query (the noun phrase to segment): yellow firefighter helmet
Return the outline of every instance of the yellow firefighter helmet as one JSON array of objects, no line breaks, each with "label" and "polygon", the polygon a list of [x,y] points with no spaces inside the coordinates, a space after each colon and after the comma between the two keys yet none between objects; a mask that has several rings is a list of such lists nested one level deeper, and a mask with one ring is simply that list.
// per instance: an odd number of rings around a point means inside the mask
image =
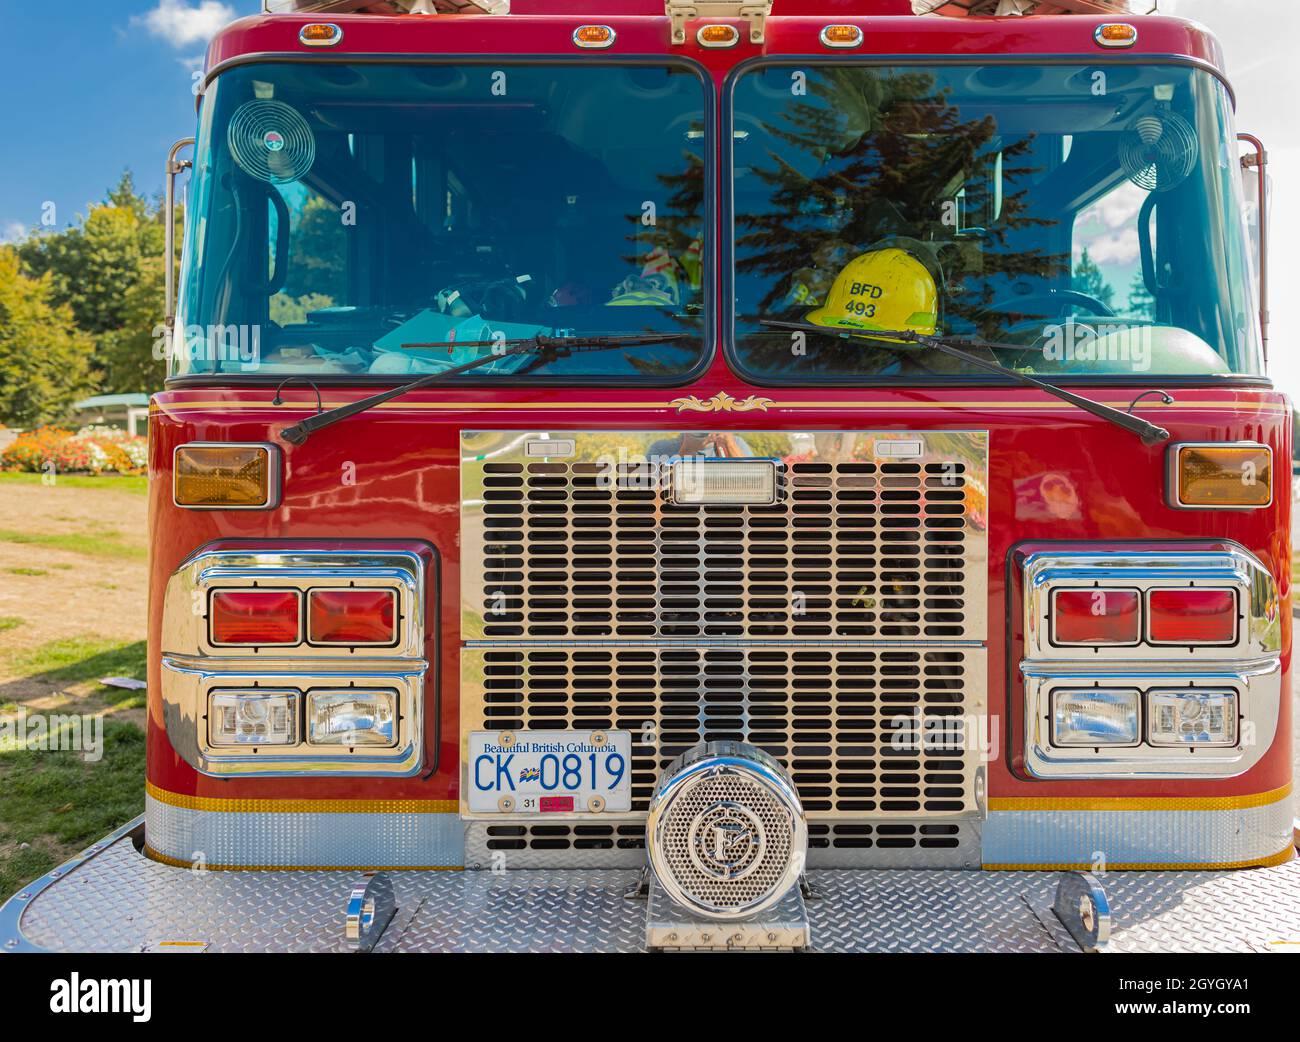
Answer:
[{"label": "yellow firefighter helmet", "polygon": [[896,246],[865,252],[849,262],[837,276],[823,305],[806,315],[807,321],[818,325],[873,330],[905,330],[928,335],[933,334],[937,326],[937,292],[934,278],[924,264],[911,254]]}]

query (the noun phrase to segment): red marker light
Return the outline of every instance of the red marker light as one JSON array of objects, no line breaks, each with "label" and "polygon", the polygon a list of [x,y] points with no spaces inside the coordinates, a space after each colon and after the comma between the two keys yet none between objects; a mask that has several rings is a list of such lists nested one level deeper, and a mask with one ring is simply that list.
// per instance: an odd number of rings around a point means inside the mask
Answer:
[{"label": "red marker light", "polygon": [[1055,644],[1098,646],[1131,645],[1139,642],[1141,630],[1140,593],[1134,589],[1081,588],[1056,590],[1053,595],[1051,612],[1052,640]]},{"label": "red marker light", "polygon": [[313,589],[308,596],[308,638],[311,643],[346,645],[390,645],[396,642],[396,592],[390,589],[349,589]]},{"label": "red marker light", "polygon": [[1153,589],[1148,594],[1148,637],[1153,644],[1230,644],[1235,641],[1237,621],[1236,596],[1234,590],[1188,588],[1184,589]]},{"label": "red marker light", "polygon": [[300,641],[300,596],[296,591],[248,590],[218,590],[211,595],[209,618],[212,644],[271,645],[293,645]]}]

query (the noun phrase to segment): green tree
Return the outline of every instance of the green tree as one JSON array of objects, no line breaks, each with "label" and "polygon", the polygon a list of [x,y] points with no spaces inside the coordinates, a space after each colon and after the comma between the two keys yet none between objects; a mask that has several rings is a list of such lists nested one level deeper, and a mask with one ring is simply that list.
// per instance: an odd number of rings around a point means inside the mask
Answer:
[{"label": "green tree", "polygon": [[140,276],[125,290],[118,327],[98,335],[96,357],[101,389],[106,393],[123,393],[150,392],[161,387],[165,374],[165,362],[155,357],[155,346],[160,343],[164,294],[164,272],[162,256],[144,258],[141,264]]},{"label": "green tree", "polygon": [[[1051,222],[1035,214],[1030,190],[1042,173],[1034,161],[1034,136],[1003,140],[993,117],[971,117],[952,101],[950,89],[932,72],[830,66],[807,79],[808,101],[793,100],[763,127],[781,146],[750,162],[751,174],[767,189],[767,204],[737,215],[737,271],[743,276],[759,276],[765,291],[760,299],[741,302],[746,355],[779,371],[790,363],[790,335],[757,329],[765,316],[804,320],[811,302],[792,293],[814,267],[826,278],[818,298],[852,257],[888,243],[902,245],[922,259],[941,288],[940,329],[1001,338],[1007,315],[996,304],[992,273],[1009,278],[1052,279],[1068,273],[1068,256],[1039,248],[1025,232]],[[854,340],[824,341],[800,363],[808,370],[868,370],[895,362],[898,352]],[[982,239],[978,249],[954,236],[953,214],[992,215],[997,207],[993,187],[1002,185],[997,219],[981,215]],[[932,371],[949,371],[959,366],[935,351],[908,352],[902,364]]]},{"label": "green tree", "polygon": [[1147,287],[1142,271],[1138,270],[1134,274],[1128,290],[1128,313],[1132,316],[1154,321],[1156,316],[1155,300]]},{"label": "green tree", "polygon": [[293,241],[288,276],[282,292],[288,298],[331,297],[331,303],[344,299],[346,292],[346,278],[344,264],[348,249],[347,230],[343,223],[339,209],[322,196],[311,194],[299,212],[294,212],[291,206],[291,222]]},{"label": "green tree", "polygon": [[1090,256],[1087,247],[1084,247],[1077,263],[1074,267],[1072,277],[1072,285],[1074,290],[1096,298],[1108,307],[1113,307],[1114,289],[1106,280],[1102,272]]},{"label": "green tree", "polygon": [[77,329],[70,307],[55,303],[52,277],[31,278],[22,273],[18,253],[13,247],[0,247],[0,419],[11,426],[28,427],[63,419],[72,403],[86,395],[92,386],[88,362],[91,350],[90,337]]},{"label": "green tree", "polygon": [[162,385],[166,364],[153,358],[153,330],[162,320],[164,305],[162,252],[165,245],[162,206],[143,197],[136,189],[130,172],[125,172],[102,204],[94,206],[75,224],[56,232],[34,235],[17,247],[24,271],[34,277],[48,277],[53,304],[69,307],[78,327],[95,338],[91,366],[97,386],[106,392],[150,391]]}]

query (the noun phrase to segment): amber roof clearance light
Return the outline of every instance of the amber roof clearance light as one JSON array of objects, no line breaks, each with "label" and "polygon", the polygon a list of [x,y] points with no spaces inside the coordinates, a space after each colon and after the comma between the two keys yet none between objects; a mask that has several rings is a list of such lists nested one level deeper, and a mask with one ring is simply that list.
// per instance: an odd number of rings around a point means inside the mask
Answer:
[{"label": "amber roof clearance light", "polygon": [[713,24],[703,26],[699,28],[696,35],[697,41],[701,46],[708,48],[728,48],[734,46],[739,42],[740,36],[739,30],[735,26],[727,24]]},{"label": "amber roof clearance light", "polygon": [[332,23],[309,23],[301,28],[299,34],[300,43],[305,46],[318,47],[332,47],[341,42],[343,35],[341,27]]},{"label": "amber roof clearance light", "polygon": [[826,47],[836,49],[854,48],[860,46],[863,41],[863,31],[859,26],[846,24],[834,24],[825,26],[821,31],[820,36],[821,43]]},{"label": "amber roof clearance light", "polygon": [[1094,33],[1094,40],[1100,46],[1110,48],[1125,48],[1133,46],[1137,40],[1137,30],[1135,26],[1125,23],[1105,23],[1098,26]]},{"label": "amber roof clearance light", "polygon": [[573,34],[573,42],[577,47],[591,49],[601,49],[610,47],[615,41],[616,37],[615,32],[610,26],[591,24],[579,26]]}]

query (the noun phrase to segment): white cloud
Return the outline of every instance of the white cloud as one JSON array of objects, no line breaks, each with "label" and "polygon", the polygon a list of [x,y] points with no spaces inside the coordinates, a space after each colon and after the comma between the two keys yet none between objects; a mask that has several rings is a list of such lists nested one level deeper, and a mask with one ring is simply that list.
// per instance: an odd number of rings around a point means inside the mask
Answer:
[{"label": "white cloud", "polygon": [[133,25],[142,25],[148,32],[165,40],[175,47],[184,47],[207,41],[220,28],[235,17],[235,10],[220,0],[200,0],[192,5],[185,0],[159,0],[157,7],[140,16],[134,16],[131,20]]},{"label": "white cloud", "polygon": [[1139,238],[1135,227],[1128,227],[1118,232],[1101,236],[1095,236],[1077,243],[1074,252],[1076,259],[1081,256],[1083,248],[1087,248],[1090,259],[1095,263],[1101,265],[1125,265],[1133,263],[1139,256]]},{"label": "white cloud", "polygon": [[1120,228],[1132,222],[1137,215],[1147,195],[1146,191],[1127,181],[1112,191],[1082,212],[1077,219],[1076,224],[1085,225],[1090,221],[1096,221],[1108,229]]},{"label": "white cloud", "polygon": [[0,244],[5,244],[16,243],[26,237],[28,230],[26,226],[22,222],[16,221],[9,221],[0,226]]}]

